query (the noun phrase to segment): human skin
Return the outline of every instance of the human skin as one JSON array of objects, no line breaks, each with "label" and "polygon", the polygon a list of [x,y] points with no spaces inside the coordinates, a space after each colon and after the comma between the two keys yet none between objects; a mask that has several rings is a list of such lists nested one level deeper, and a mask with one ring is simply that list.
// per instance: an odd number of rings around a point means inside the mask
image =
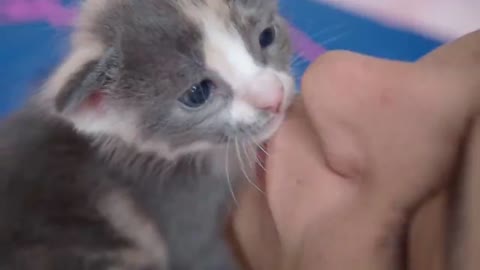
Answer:
[{"label": "human skin", "polygon": [[[404,269],[409,258],[408,268],[423,266],[434,267],[429,257],[441,257],[446,249],[439,244],[436,249],[411,251],[427,241],[441,238],[445,231],[440,219],[446,211],[440,199],[434,199],[431,206],[425,206],[433,196],[444,196],[448,184],[460,183],[458,161],[463,155],[465,164],[476,158],[475,151],[480,151],[479,147],[472,153],[462,151],[466,142],[475,145],[471,135],[476,128],[476,116],[479,110],[480,80],[480,31],[436,50],[416,63],[406,63],[377,59],[348,52],[331,52],[319,58],[307,71],[302,81],[302,94],[293,106],[280,130],[269,144],[264,183],[265,195],[252,188],[243,191],[234,222],[235,232],[244,257],[253,269],[339,270],[344,269],[374,270],[379,269]],[[467,166],[465,179],[480,179],[479,171]],[[417,256],[405,257],[404,247]],[[476,246],[473,241],[465,246]]]}]

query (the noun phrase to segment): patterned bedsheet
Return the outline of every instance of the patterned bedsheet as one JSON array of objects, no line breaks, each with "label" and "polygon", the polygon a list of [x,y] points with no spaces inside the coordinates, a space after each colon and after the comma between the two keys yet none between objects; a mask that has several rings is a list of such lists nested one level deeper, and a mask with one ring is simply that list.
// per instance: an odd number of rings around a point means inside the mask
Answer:
[{"label": "patterned bedsheet", "polygon": [[[409,0],[290,0],[280,0],[281,10],[289,22],[297,56],[294,66],[299,77],[311,61],[327,50],[338,49],[346,49],[380,57],[410,61],[417,59],[446,40],[453,38],[474,27],[476,17],[461,16],[466,22],[447,28],[437,24],[419,23],[418,19],[414,20],[406,18],[405,14],[390,15],[386,4],[379,5],[375,3],[390,3],[390,7],[403,11],[413,7],[420,2],[440,2],[444,0]],[[37,89],[52,68],[61,58],[67,49],[67,40],[71,24],[76,14],[78,0],[0,0],[0,115],[7,113],[21,104],[27,94]],[[413,11],[407,14],[419,15]],[[406,23],[412,21],[418,24]],[[468,0],[456,0],[460,2]],[[480,3],[476,0],[469,1],[475,2]]]}]

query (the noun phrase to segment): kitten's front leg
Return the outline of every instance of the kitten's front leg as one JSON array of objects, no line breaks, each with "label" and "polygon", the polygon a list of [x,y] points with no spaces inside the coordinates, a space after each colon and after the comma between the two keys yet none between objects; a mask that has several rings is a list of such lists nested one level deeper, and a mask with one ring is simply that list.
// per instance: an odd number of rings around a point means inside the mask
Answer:
[{"label": "kitten's front leg", "polygon": [[198,270],[241,270],[240,263],[233,254],[231,246],[223,239],[218,239],[212,246],[206,254],[199,260],[198,265],[193,269]]}]

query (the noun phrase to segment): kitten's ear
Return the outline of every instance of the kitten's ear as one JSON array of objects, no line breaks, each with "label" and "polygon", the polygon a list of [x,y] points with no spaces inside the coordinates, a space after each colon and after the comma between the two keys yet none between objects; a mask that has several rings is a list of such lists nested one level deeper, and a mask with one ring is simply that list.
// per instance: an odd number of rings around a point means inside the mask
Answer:
[{"label": "kitten's ear", "polygon": [[120,59],[116,49],[110,48],[99,58],[88,61],[79,66],[74,72],[70,74],[64,85],[60,89],[55,97],[54,102],[55,110],[60,113],[66,115],[78,112],[83,109],[95,109],[95,106],[100,105],[107,94],[107,90],[118,77],[118,71],[120,67]]}]

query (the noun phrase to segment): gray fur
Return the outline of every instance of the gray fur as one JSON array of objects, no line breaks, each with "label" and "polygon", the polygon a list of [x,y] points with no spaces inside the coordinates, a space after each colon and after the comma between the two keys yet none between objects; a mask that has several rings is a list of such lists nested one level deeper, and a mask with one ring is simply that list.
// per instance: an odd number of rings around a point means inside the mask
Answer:
[{"label": "gray fur", "polygon": [[[229,205],[230,195],[223,175],[212,170],[214,160],[199,160],[196,169],[192,169],[191,158],[186,158],[173,162],[159,159],[154,155],[132,153],[128,147],[116,144],[115,152],[102,152],[92,139],[78,134],[72,126],[57,118],[45,117],[41,112],[29,109],[4,122],[0,131],[0,170],[1,174],[0,197],[0,269],[36,269],[43,270],[110,269],[114,264],[124,268],[132,263],[121,256],[125,250],[137,250],[137,245],[131,238],[116,229],[98,208],[99,203],[113,192],[127,193],[138,209],[138,214],[124,213],[136,224],[135,217],[140,215],[146,220],[151,220],[167,244],[169,269],[235,269],[229,249],[221,238]],[[166,262],[149,261],[150,265],[140,268],[133,267],[124,269],[165,269],[161,268],[149,268]]]},{"label": "gray fur", "polygon": [[[263,124],[271,118],[268,114],[259,114],[257,123],[246,126],[233,126],[220,116],[232,99],[230,86],[218,74],[205,68],[201,33],[194,22],[190,21],[177,1],[169,0],[90,0],[86,3],[104,3],[104,8],[96,10],[97,15],[83,14],[87,20],[78,25],[75,42],[88,46],[80,37],[87,37],[104,49],[100,57],[79,63],[64,79],[59,89],[44,89],[53,93],[51,100],[34,99],[29,106],[3,122],[0,128],[0,269],[38,270],[100,270],[113,269],[146,270],[218,270],[239,269],[224,238],[224,233],[232,203],[232,198],[225,168],[229,168],[234,189],[243,178],[234,149],[226,147],[226,142],[234,138],[246,143],[257,133],[262,132]],[[228,6],[226,17],[240,33],[258,62],[289,72],[290,50],[286,29],[276,10],[276,0],[216,0]],[[125,120],[128,130],[87,133],[78,130],[75,121],[92,95],[99,91],[102,98],[102,108],[87,108],[94,116],[91,121],[113,112],[118,120]],[[221,93],[200,109],[194,110],[183,107],[177,100],[188,88],[206,77],[213,79]],[[183,154],[173,159],[163,157],[155,145],[166,144],[171,149],[192,145],[198,142],[207,142],[215,146],[205,150]],[[276,43],[267,51],[258,50],[258,34],[272,22],[278,30]],[[108,198],[120,193],[122,200],[118,205]],[[201,5],[209,1],[181,0]],[[133,137],[124,136],[122,132],[131,133]],[[140,146],[152,146],[151,151]],[[137,230],[151,235],[139,235]]]}]

